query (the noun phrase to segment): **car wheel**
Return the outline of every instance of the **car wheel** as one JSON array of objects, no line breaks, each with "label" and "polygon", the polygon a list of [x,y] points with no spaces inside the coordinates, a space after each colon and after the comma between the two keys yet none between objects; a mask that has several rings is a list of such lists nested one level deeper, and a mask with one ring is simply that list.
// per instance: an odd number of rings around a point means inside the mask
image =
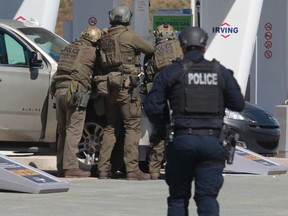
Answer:
[{"label": "car wheel", "polygon": [[97,166],[99,158],[100,143],[103,135],[103,127],[100,125],[94,122],[86,122],[84,126],[82,137],[79,144],[78,143],[79,151],[77,155],[79,163],[80,168],[84,170],[91,171],[91,175],[96,175],[97,171]]}]

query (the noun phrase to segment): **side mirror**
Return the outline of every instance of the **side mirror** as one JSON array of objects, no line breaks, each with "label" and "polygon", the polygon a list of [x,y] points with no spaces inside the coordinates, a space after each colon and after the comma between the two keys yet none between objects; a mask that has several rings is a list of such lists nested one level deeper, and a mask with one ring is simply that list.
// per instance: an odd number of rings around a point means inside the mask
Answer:
[{"label": "side mirror", "polygon": [[38,52],[32,52],[31,55],[30,59],[31,67],[42,67],[43,65],[42,66],[43,61],[40,53]]}]

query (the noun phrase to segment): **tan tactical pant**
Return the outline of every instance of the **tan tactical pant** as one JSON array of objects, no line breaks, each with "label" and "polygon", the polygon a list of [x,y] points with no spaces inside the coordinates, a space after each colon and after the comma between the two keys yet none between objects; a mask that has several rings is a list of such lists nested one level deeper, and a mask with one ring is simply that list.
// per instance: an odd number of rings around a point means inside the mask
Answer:
[{"label": "tan tactical pant", "polygon": [[156,174],[160,174],[161,167],[163,159],[164,159],[165,145],[165,141],[162,139],[156,139],[152,144],[149,155],[149,173],[152,174],[152,173]]},{"label": "tan tactical pant", "polygon": [[139,97],[137,101],[131,102],[131,97],[127,89],[112,88],[110,94],[105,98],[105,102],[107,123],[106,127],[104,128],[104,132],[99,155],[99,159],[98,170],[101,172],[111,172],[111,164],[110,160],[112,151],[116,142],[117,136],[119,133],[120,126],[122,121],[124,124],[125,133],[124,146],[124,162],[126,167],[126,171],[130,172],[139,170],[138,164],[139,162],[139,143],[141,135],[140,129],[141,109],[141,103]]},{"label": "tan tactical pant", "polygon": [[67,91],[67,88],[60,88],[56,90],[55,98],[56,104],[56,116],[58,124],[57,130],[58,134],[57,151],[57,167],[58,171],[75,168],[79,168],[78,160],[76,155],[78,151],[78,145],[80,141],[82,134],[85,121],[86,110],[71,109],[65,99]]}]

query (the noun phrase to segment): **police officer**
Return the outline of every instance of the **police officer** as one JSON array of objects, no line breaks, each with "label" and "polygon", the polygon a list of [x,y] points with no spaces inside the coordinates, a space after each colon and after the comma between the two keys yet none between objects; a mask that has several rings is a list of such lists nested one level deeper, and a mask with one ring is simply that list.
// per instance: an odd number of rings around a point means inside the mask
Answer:
[{"label": "police officer", "polygon": [[[145,70],[144,68],[146,80],[147,92],[151,89],[153,82],[154,77],[163,67],[168,65],[172,63],[177,59],[182,59],[183,53],[178,40],[177,39],[177,33],[174,29],[174,27],[168,24],[160,24],[154,33],[155,39],[155,43],[154,54],[151,56],[145,56]],[[160,125],[154,125],[154,128],[150,137],[149,167],[149,171],[152,180],[157,180],[160,176],[160,172],[162,164],[164,158],[165,144],[165,136],[166,132],[164,127]]]},{"label": "police officer", "polygon": [[152,44],[145,40],[130,29],[130,21],[132,17],[132,13],[127,6],[120,5],[113,8],[109,13],[110,26],[100,42],[100,64],[101,68],[108,77],[109,94],[105,97],[105,101],[107,124],[105,128],[99,154],[98,170],[100,179],[104,179],[111,178],[111,154],[119,134],[121,123],[123,123],[125,132],[124,147],[124,161],[128,180],[145,180],[150,179],[150,175],[141,171],[138,166],[139,160],[139,155],[138,148],[140,137],[141,102],[138,96],[137,91],[139,85],[140,61],[140,54],[143,53],[148,55],[153,53],[154,49]]},{"label": "police officer", "polygon": [[[144,64],[145,80],[148,85],[152,84],[154,77],[163,67],[170,64],[177,59],[181,59],[183,57],[183,53],[178,40],[177,39],[177,31],[175,31],[173,26],[168,24],[160,24],[154,32],[155,40],[155,44],[154,51],[153,55],[146,55],[144,59]],[[147,90],[149,92],[150,88],[149,86]]]},{"label": "police officer", "polygon": [[167,122],[167,107],[170,107],[170,111],[174,133],[174,140],[170,135],[171,140],[167,146],[166,157],[167,161],[165,174],[166,182],[169,187],[168,208],[168,216],[187,216],[189,201],[191,194],[192,181],[195,180],[195,191],[193,197],[196,203],[198,215],[205,216],[210,215],[219,216],[219,205],[216,199],[223,183],[222,171],[225,165],[225,154],[224,147],[220,144],[219,137],[223,123],[223,119],[225,108],[236,111],[241,111],[244,107],[244,100],[237,82],[233,76],[233,72],[220,64],[216,60],[210,61],[204,59],[204,53],[208,36],[204,30],[198,27],[186,27],[179,35],[179,41],[184,53],[184,59],[167,66],[156,75],[152,89],[144,103],[144,107],[149,119],[154,123]]},{"label": "police officer", "polygon": [[[62,50],[58,64],[58,67],[54,77],[52,92],[50,92],[55,95],[56,109],[56,116],[58,124],[57,163],[58,176],[71,177],[90,177],[90,172],[80,170],[77,157],[78,147],[82,134],[85,120],[86,108],[89,98],[91,90],[91,84],[95,66],[96,58],[96,45],[98,40],[101,36],[101,31],[95,27],[87,27],[81,34],[80,39],[77,39]],[[55,94],[54,94],[53,89],[55,89]]]}]

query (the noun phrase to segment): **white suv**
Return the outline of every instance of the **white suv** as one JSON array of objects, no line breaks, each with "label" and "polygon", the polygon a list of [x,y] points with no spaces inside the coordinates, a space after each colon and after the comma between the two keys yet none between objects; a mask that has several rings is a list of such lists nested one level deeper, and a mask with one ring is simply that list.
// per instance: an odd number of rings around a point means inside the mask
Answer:
[{"label": "white suv", "polygon": [[[53,99],[48,91],[51,79],[57,68],[57,62],[59,58],[61,49],[69,43],[63,39],[50,31],[32,23],[0,19],[0,126],[0,150],[17,150],[33,152],[55,152],[57,136],[56,131],[57,125]],[[102,136],[105,120],[104,116],[97,116],[93,107],[93,101],[89,102],[87,112],[86,123],[81,142],[79,144],[79,156],[86,165],[97,164],[100,140]],[[145,160],[147,149],[149,142],[146,127],[149,122],[143,121],[146,126],[142,128],[142,138],[140,142],[140,160]],[[120,159],[118,151],[117,155]]]}]

